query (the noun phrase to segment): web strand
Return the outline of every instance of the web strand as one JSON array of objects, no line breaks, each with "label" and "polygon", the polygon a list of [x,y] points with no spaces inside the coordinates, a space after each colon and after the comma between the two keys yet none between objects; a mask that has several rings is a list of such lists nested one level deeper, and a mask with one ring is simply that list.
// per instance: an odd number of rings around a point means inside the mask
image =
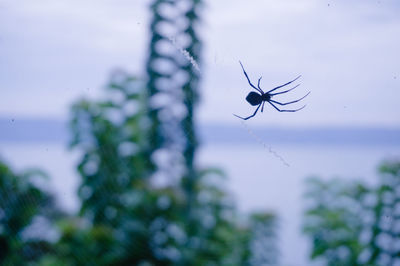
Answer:
[{"label": "web strand", "polygon": [[262,139],[255,134],[244,122],[245,121],[241,121],[242,126],[246,129],[249,134],[250,135],[259,143],[266,149],[268,150],[268,152],[272,154],[282,162],[285,166],[290,167],[290,166],[284,158],[274,150],[273,150],[271,146],[267,145],[266,143],[262,141]]},{"label": "web strand", "polygon": [[172,37],[172,36],[168,38],[171,42],[174,47],[188,60],[197,71],[201,74],[201,71],[199,66],[195,59],[191,55],[187,50],[182,48],[182,47],[177,44],[175,37]]}]

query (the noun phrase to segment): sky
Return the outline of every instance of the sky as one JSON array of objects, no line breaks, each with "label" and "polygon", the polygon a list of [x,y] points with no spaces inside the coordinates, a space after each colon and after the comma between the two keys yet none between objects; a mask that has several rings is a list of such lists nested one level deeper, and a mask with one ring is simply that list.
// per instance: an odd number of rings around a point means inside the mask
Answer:
[{"label": "sky", "polygon": [[[245,98],[250,88],[237,61],[241,61],[254,83],[262,75],[261,87],[265,90],[278,86],[301,75],[299,87],[285,95],[276,96],[276,100],[287,101],[296,99],[312,91],[303,101],[308,107],[296,113],[279,113],[267,105],[265,111],[247,122],[251,126],[256,125],[297,127],[340,126],[354,125],[384,127],[400,127],[398,104],[400,91],[400,4],[394,0],[370,1],[328,1],[323,0],[247,1],[233,0],[229,1],[206,1],[202,11],[203,21],[199,30],[204,46],[203,61],[199,63],[203,79],[200,91],[202,100],[198,107],[197,117],[201,123],[236,124],[240,122],[232,113],[247,117],[256,110],[246,102]],[[80,97],[100,98],[110,73],[114,68],[123,68],[140,77],[145,77],[144,67],[149,39],[148,27],[150,15],[147,9],[150,1],[106,0],[77,1],[25,0],[16,1],[0,0],[0,116],[8,118],[22,117],[68,119],[70,105]]]}]

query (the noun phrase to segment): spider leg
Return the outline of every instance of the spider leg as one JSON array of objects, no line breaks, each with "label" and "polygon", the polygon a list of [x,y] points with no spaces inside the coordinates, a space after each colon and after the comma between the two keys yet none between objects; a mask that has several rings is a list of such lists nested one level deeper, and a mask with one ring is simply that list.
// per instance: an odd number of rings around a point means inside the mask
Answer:
[{"label": "spider leg", "polygon": [[276,93],[270,94],[272,96],[281,94],[286,93],[294,89],[300,85],[299,83],[298,85],[297,85],[294,87],[288,90]]},{"label": "spider leg", "polygon": [[282,112],[296,112],[306,107],[306,105],[305,105],[298,109],[290,110],[284,110],[280,109],[273,104],[269,101],[267,102],[272,105],[277,111]]},{"label": "spider leg", "polygon": [[259,89],[252,84],[243,66],[241,62],[239,61],[240,64],[244,73],[244,74],[246,77],[250,86],[256,90],[261,93],[265,93],[260,89]]},{"label": "spider leg", "polygon": [[295,79],[284,84],[274,88],[271,90],[266,93],[269,93],[278,89],[285,86],[290,84],[295,81],[301,77],[301,75],[299,75],[299,76],[295,78]]},{"label": "spider leg", "polygon": [[265,93],[263,91],[260,87],[260,80],[262,79],[262,75],[258,80],[258,87],[257,85],[258,89],[262,92],[263,95]]},{"label": "spider leg", "polygon": [[246,120],[250,119],[250,118],[255,116],[258,110],[261,105],[261,103],[257,108],[253,114],[245,118],[239,116],[234,114],[233,115],[241,119]]},{"label": "spider leg", "polygon": [[263,112],[265,101],[262,103],[261,112]]},{"label": "spider leg", "polygon": [[285,105],[294,103],[298,102],[303,99],[311,93],[309,91],[307,94],[299,99],[295,100],[290,102],[282,103],[272,100],[270,100],[271,102],[281,105]]}]

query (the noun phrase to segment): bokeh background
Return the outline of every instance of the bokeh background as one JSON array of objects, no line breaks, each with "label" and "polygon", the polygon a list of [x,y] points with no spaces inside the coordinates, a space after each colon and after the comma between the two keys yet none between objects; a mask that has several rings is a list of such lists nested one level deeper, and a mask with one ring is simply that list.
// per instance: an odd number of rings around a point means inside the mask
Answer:
[{"label": "bokeh background", "polygon": [[[275,243],[279,260],[267,263],[283,265],[326,265],[332,254],[328,252],[311,261],[310,255],[315,253],[319,229],[330,227],[326,224],[314,230],[304,230],[306,211],[309,206],[303,195],[307,189],[306,179],[313,175],[323,182],[329,182],[335,177],[344,182],[360,182],[369,195],[374,193],[372,187],[379,187],[378,167],[389,160],[393,169],[400,156],[400,118],[398,100],[400,96],[400,4],[395,0],[369,1],[201,1],[193,27],[203,47],[197,58],[198,70],[183,54],[189,42],[172,27],[160,26],[160,31],[176,50],[177,55],[188,61],[193,75],[200,80],[199,86],[193,85],[200,97],[199,104],[188,120],[193,118],[200,145],[196,151],[196,166],[217,166],[227,174],[222,186],[232,198],[241,217],[256,212],[276,216]],[[54,192],[56,201],[69,216],[82,210],[82,202],[76,193],[83,180],[77,168],[85,151],[81,146],[72,150],[67,147],[74,135],[68,123],[74,115],[70,107],[83,97],[95,101],[113,98],[107,90],[111,74],[123,70],[140,79],[152,79],[147,67],[153,35],[150,24],[156,14],[150,5],[160,1],[14,1],[2,0],[0,6],[0,154],[15,172],[37,166],[49,175],[46,188]],[[266,90],[287,82],[301,74],[300,86],[289,93],[278,96],[283,102],[296,99],[311,91],[303,101],[308,107],[296,113],[278,113],[270,106],[253,118],[244,122],[234,117],[233,113],[243,116],[251,115],[255,110],[244,100],[250,88],[239,65],[239,59],[254,83],[262,75],[261,87]],[[358,249],[355,261],[367,261],[363,246],[352,249],[349,243],[339,245],[338,259]],[[174,8],[162,7],[156,11],[166,17],[175,17]],[[353,192],[338,189],[331,193],[357,199]],[[397,213],[389,211],[393,228],[397,228]],[[184,10],[193,1],[178,1]],[[384,266],[394,262],[378,256]],[[175,23],[186,26],[187,21],[182,20]],[[322,217],[327,217],[326,213],[313,212]],[[399,253],[394,248],[388,256]],[[400,207],[394,198],[392,206]],[[161,183],[170,183],[167,176]]]}]

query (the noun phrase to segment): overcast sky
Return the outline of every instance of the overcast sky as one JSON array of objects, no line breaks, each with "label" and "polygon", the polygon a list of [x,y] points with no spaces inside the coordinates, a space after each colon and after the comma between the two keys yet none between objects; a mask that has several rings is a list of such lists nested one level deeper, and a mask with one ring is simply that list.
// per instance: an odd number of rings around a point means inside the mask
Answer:
[{"label": "overcast sky", "polygon": [[[301,86],[278,99],[284,101],[298,98],[311,90],[311,94],[304,101],[308,106],[298,113],[278,113],[268,105],[263,113],[248,121],[250,125],[314,126],[335,125],[400,126],[400,2],[394,0],[366,1],[290,0],[271,1],[259,0],[247,1],[232,0],[228,1],[207,1],[203,10],[202,39],[205,45],[201,70],[204,79],[201,88],[202,101],[199,107],[198,117],[201,122],[234,123],[240,122],[232,113],[244,116],[252,114],[255,110],[244,100],[250,89],[237,60],[242,61],[251,79],[255,82],[262,75],[261,87],[266,90],[286,82],[301,74]],[[122,67],[135,74],[143,76],[149,36],[148,25],[150,16],[147,7],[150,1],[115,0],[57,0],[0,0],[0,117],[46,117],[68,119],[68,108],[75,99],[82,96],[99,97],[112,69]]]}]

